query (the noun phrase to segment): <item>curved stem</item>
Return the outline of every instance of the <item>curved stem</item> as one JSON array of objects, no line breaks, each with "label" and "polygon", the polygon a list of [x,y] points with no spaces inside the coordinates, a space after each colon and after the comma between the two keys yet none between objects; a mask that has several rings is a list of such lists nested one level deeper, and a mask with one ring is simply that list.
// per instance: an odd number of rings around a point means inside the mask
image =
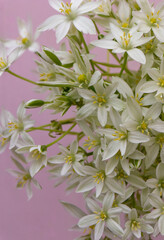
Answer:
[{"label": "curved stem", "polygon": [[8,69],[6,69],[6,73],[7,72],[12,75],[27,82],[31,83],[35,85],[37,85],[39,84],[33,81],[23,77],[15,73]]},{"label": "curved stem", "polygon": [[[89,54],[89,50],[86,42],[82,33],[82,32],[79,31],[79,33],[80,37],[85,49],[86,53]],[[92,70],[95,71],[94,65],[92,60],[90,60],[90,63],[92,67]]]},{"label": "curved stem", "polygon": [[128,55],[127,52],[125,52],[124,57],[124,62],[122,66],[122,68],[119,74],[119,77],[121,77],[123,72],[125,69],[127,62]]},{"label": "curved stem", "polygon": [[76,126],[76,123],[74,123],[68,130],[57,139],[49,144],[46,145],[47,148],[57,143],[58,142],[68,134],[69,134],[72,129]]},{"label": "curved stem", "polygon": [[109,67],[114,68],[121,68],[121,66],[119,65],[106,63],[104,62],[93,61],[93,63],[98,64],[100,65]]}]

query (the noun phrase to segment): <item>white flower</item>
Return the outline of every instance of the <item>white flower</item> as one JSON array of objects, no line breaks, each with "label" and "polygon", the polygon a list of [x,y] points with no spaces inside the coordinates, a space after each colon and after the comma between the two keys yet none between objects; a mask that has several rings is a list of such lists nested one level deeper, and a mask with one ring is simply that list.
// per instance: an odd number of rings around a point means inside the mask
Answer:
[{"label": "white flower", "polygon": [[27,164],[27,162],[23,155],[21,154],[15,154],[17,153],[13,151],[14,157],[12,157],[12,160],[18,169],[19,170],[15,170],[9,169],[8,172],[12,175],[17,178],[17,188],[24,188],[22,187],[26,186],[26,190],[28,198],[29,201],[31,199],[33,195],[31,186],[32,182],[36,188],[40,189],[42,188],[35,178],[32,178],[31,176],[28,168],[24,168],[24,165],[23,167],[22,163]]},{"label": "white flower", "polygon": [[67,34],[72,24],[80,31],[84,33],[95,34],[96,32],[93,22],[88,18],[81,15],[83,15],[95,9],[99,6],[99,3],[95,2],[90,2],[82,5],[80,4],[84,1],[82,0],[72,0],[70,4],[68,2],[66,3],[62,2],[64,1],[55,0],[49,0],[49,3],[53,9],[63,14],[61,15],[55,15],[48,18],[39,28],[40,31],[44,31],[52,29],[56,29],[56,34],[57,42],[60,42]]},{"label": "white flower", "polygon": [[8,53],[6,48],[5,45],[0,43],[0,77],[6,69],[9,68],[12,63],[21,55],[22,51],[22,49],[20,47],[15,49],[9,53]]},{"label": "white flower", "polygon": [[119,183],[114,179],[113,178],[115,175],[114,171],[112,174],[106,174],[105,169],[106,163],[101,161],[101,158],[99,158],[99,162],[98,160],[95,167],[88,166],[84,166],[83,170],[86,176],[82,179],[81,180],[76,190],[76,192],[86,192],[91,190],[95,188],[96,190],[96,198],[100,196],[100,194],[107,191],[108,188],[109,190],[113,192],[122,195],[124,195],[124,189],[120,183]]},{"label": "white flower", "polygon": [[129,239],[129,237],[133,235],[137,238],[141,238],[141,232],[145,232],[149,234],[153,233],[153,227],[152,227],[148,224],[146,222],[144,219],[145,218],[139,218],[137,213],[136,209],[132,209],[130,213],[129,214],[129,219],[125,224],[126,228],[125,231],[123,238],[123,240]]},{"label": "white flower", "polygon": [[102,207],[100,207],[98,203],[97,203],[93,200],[88,198],[86,201],[89,208],[93,213],[93,214],[88,215],[81,218],[78,223],[79,227],[84,228],[88,227],[89,226],[95,225],[94,232],[94,240],[98,240],[102,237],[104,230],[105,226],[112,232],[118,236],[122,236],[124,232],[120,225],[115,221],[115,217],[119,215],[117,214],[120,214],[122,210],[120,208],[116,207],[114,208],[112,207],[114,199],[114,194],[110,193],[107,193],[104,198],[102,205]]},{"label": "white flower", "polygon": [[35,177],[33,176],[43,167],[47,165],[47,157],[46,146],[42,145],[44,146],[39,145],[35,145],[32,139],[31,140],[30,142],[29,140],[26,142],[20,142],[22,143],[18,144],[18,147],[16,151],[18,153],[24,153],[28,152],[29,154],[27,158],[31,165],[30,164],[29,170],[31,177]]},{"label": "white flower", "polygon": [[95,46],[107,49],[113,49],[113,52],[116,53],[123,53],[127,52],[128,55],[134,60],[142,64],[146,64],[146,60],[145,56],[141,50],[137,48],[137,47],[142,45],[151,40],[153,38],[151,37],[142,37],[143,33],[139,32],[138,33],[136,28],[129,29],[131,30],[128,33],[124,32],[118,27],[115,25],[111,23],[110,25],[111,31],[116,41],[113,41],[105,39],[93,41],[91,44],[92,44]]},{"label": "white flower", "polygon": [[20,136],[23,139],[27,139],[31,140],[31,138],[26,132],[26,130],[32,127],[34,123],[34,121],[30,119],[30,115],[26,115],[26,111],[24,107],[24,103],[21,103],[17,111],[17,118],[13,118],[15,117],[9,112],[5,110],[2,111],[1,116],[2,129],[1,134],[3,136],[3,140],[1,141],[8,141],[7,139],[11,138],[10,139],[10,145],[9,149],[12,149],[17,143]]},{"label": "white flower", "polygon": [[14,40],[6,40],[5,42],[5,46],[9,48],[11,50],[20,47],[24,50],[28,49],[30,51],[34,52],[39,50],[39,43],[36,42],[37,37],[38,39],[39,33],[37,30],[33,35],[32,24],[31,20],[28,20],[26,23],[24,20],[20,19],[18,19],[18,27],[19,35],[18,39]]},{"label": "white flower", "polygon": [[56,157],[52,157],[47,161],[54,164],[63,164],[63,166],[61,170],[61,174],[62,176],[66,175],[69,171],[70,170],[74,170],[78,175],[83,176],[86,174],[83,171],[82,166],[80,162],[82,159],[83,161],[83,154],[79,153],[78,152],[78,142],[75,140],[70,146],[70,150],[61,145],[60,145],[59,149],[60,148],[62,154],[60,155],[54,156]]},{"label": "white flower", "polygon": [[153,6],[152,8],[148,0],[137,0],[137,2],[139,5],[141,9],[141,11],[135,11],[134,10],[133,15],[136,19],[139,25],[139,30],[145,33],[147,33],[152,29],[153,32],[156,37],[160,42],[164,42],[164,6],[163,2],[159,3],[156,7],[156,9],[155,10]]},{"label": "white flower", "polygon": [[164,236],[164,227],[163,229],[164,223],[164,202],[159,196],[152,194],[150,194],[149,197],[149,201],[151,205],[155,208],[152,212],[146,215],[146,218],[149,219],[157,219],[157,224],[155,228],[159,228],[158,229],[162,236],[163,234]]},{"label": "white flower", "polygon": [[152,178],[148,179],[146,183],[148,187],[152,188],[153,190],[154,188],[153,193],[153,194],[157,195],[161,197],[164,197],[164,173],[163,175],[164,169],[164,163],[161,163],[157,166],[156,171],[156,178]]},{"label": "white flower", "polygon": [[148,75],[153,79],[150,81],[146,81],[148,82],[144,83],[140,90],[145,93],[149,93],[156,92],[156,97],[161,96],[161,98],[164,94],[164,59],[163,57],[160,65],[160,70],[159,70],[156,68],[154,68],[148,69]]},{"label": "white flower", "polygon": [[79,89],[78,91],[81,97],[83,97],[85,99],[86,103],[77,113],[76,119],[78,119],[78,120],[86,118],[96,111],[97,112],[97,116],[99,121],[102,126],[105,126],[107,122],[108,112],[110,109],[112,107],[116,109],[118,111],[122,110],[124,107],[124,102],[117,98],[117,97],[114,93],[116,90],[117,84],[112,84],[109,86],[105,88],[104,87],[102,83],[103,82],[100,82],[94,85],[96,92],[89,90]]},{"label": "white flower", "polygon": [[111,140],[110,142],[104,151],[103,157],[103,161],[112,157],[120,150],[121,154],[121,156],[125,155],[126,150],[129,143],[129,142],[134,144],[135,146],[139,145],[137,144],[143,142],[147,142],[149,141],[149,137],[143,134],[136,131],[134,131],[128,132],[124,125],[123,126],[122,120],[120,115],[116,110],[112,109],[110,111],[110,115],[113,125],[116,128],[114,129],[112,128],[98,129],[97,132],[103,135],[108,139]]}]

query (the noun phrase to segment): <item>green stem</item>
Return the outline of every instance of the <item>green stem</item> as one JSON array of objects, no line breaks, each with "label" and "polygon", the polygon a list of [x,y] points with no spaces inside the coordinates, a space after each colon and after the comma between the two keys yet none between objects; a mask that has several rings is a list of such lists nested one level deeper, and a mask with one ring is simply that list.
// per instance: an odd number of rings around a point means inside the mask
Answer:
[{"label": "green stem", "polygon": [[72,129],[76,126],[76,123],[74,123],[68,130],[57,139],[54,141],[46,145],[47,148],[57,143],[58,142],[68,134],[69,134]]},{"label": "green stem", "polygon": [[114,68],[121,68],[121,66],[119,65],[111,64],[103,62],[93,61],[93,63],[98,64],[100,65],[109,67]]},{"label": "green stem", "polygon": [[95,66],[104,73],[106,73],[106,71],[98,65],[99,64],[94,63]]},{"label": "green stem", "polygon": [[120,74],[119,72],[119,77],[121,77],[123,72],[125,69],[127,63],[128,55],[126,51],[124,54],[124,62],[121,69]]},{"label": "green stem", "polygon": [[110,73],[104,72],[106,73],[102,73],[102,76],[119,76],[119,73]]},{"label": "green stem", "polygon": [[8,69],[6,69],[6,73],[7,72],[12,75],[27,82],[31,83],[35,85],[37,85],[39,84],[33,81],[23,77],[15,73]]},{"label": "green stem", "polygon": [[93,19],[92,20],[92,21],[98,34],[99,36],[100,34],[100,32],[97,26],[97,25]]},{"label": "green stem", "polygon": [[[85,49],[86,53],[89,54],[89,50],[86,42],[82,33],[82,32],[79,31],[79,33],[80,37]],[[90,60],[90,63],[92,67],[92,70],[95,71],[94,65],[92,60]]]}]

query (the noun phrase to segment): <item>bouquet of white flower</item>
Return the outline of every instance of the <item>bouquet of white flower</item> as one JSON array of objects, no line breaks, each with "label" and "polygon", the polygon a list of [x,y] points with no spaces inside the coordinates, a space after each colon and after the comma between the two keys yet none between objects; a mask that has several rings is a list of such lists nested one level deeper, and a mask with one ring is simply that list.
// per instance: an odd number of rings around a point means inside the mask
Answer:
[{"label": "bouquet of white flower", "polygon": [[[78,218],[77,225],[72,228],[83,232],[79,240],[150,239],[159,235],[164,235],[164,78],[164,1],[155,6],[146,0],[73,0],[69,3],[58,0],[49,0],[49,5],[60,13],[50,17],[39,26],[35,34],[32,33],[31,22],[18,21],[20,40],[2,40],[0,47],[0,76],[4,71],[29,83],[36,85],[37,92],[49,92],[46,100],[34,99],[21,103],[18,109],[16,119],[10,112],[3,110],[1,114],[0,139],[0,153],[2,153],[8,145],[13,154],[12,160],[18,169],[8,171],[18,179],[17,187],[22,188],[26,186],[28,198],[32,197],[31,183],[41,190],[41,186],[35,178],[38,173],[46,168],[55,179],[56,187],[66,181],[68,191],[74,190],[78,193],[82,193],[86,206],[86,212],[82,211],[80,207],[66,202],[61,202],[68,211]],[[37,69],[40,79],[36,82],[21,76],[11,71],[10,67],[13,62],[23,54],[26,49],[35,52],[38,58],[36,61]],[[35,126],[31,116],[26,114],[26,109],[41,108],[43,112],[49,109],[55,115],[61,113],[62,118],[52,121],[41,126]],[[61,50],[56,50],[43,46],[41,52],[39,45],[36,40],[41,31],[55,30],[57,43],[66,38],[68,44],[61,43]],[[50,143],[43,145],[36,145],[29,133],[37,129],[48,133],[51,139],[55,137]],[[48,149],[70,135],[74,135],[74,141],[65,147],[60,144],[59,153],[55,156],[47,157]],[[99,62],[96,50],[106,49],[107,55],[107,61]],[[73,118],[65,119],[64,116],[67,111],[72,111],[72,106],[75,113]],[[86,41],[85,34],[92,34],[96,37],[90,42]],[[139,63],[139,69],[131,70],[131,61]]]}]

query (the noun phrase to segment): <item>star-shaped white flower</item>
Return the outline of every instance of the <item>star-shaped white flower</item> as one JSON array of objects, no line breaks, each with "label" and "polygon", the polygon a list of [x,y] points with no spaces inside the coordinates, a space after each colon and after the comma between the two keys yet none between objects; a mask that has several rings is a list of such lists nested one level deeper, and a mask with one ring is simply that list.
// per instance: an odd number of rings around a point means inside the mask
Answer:
[{"label": "star-shaped white flower", "polygon": [[137,31],[136,26],[135,28],[131,28],[129,32],[128,33],[123,31],[117,26],[111,23],[110,25],[111,31],[116,41],[113,40],[113,41],[107,39],[97,40],[92,42],[93,45],[99,47],[106,49],[113,49],[113,52],[116,53],[123,53],[127,52],[128,55],[134,60],[142,64],[146,64],[146,60],[145,56],[141,50],[137,48],[137,47],[142,45],[151,40],[153,38],[151,37],[142,37],[143,33]]},{"label": "star-shaped white flower", "polygon": [[83,0],[73,0],[69,3],[64,3],[63,1],[55,0],[49,0],[49,4],[52,5],[50,6],[60,13],[62,13],[62,15],[55,15],[48,18],[39,28],[40,31],[44,31],[52,29],[56,29],[56,34],[57,42],[60,42],[67,34],[69,30],[72,25],[73,24],[76,29],[86,34],[95,34],[96,32],[95,27],[93,23],[89,18],[82,16],[83,15],[97,8],[100,4],[97,2],[91,2],[84,4],[82,4]]}]

